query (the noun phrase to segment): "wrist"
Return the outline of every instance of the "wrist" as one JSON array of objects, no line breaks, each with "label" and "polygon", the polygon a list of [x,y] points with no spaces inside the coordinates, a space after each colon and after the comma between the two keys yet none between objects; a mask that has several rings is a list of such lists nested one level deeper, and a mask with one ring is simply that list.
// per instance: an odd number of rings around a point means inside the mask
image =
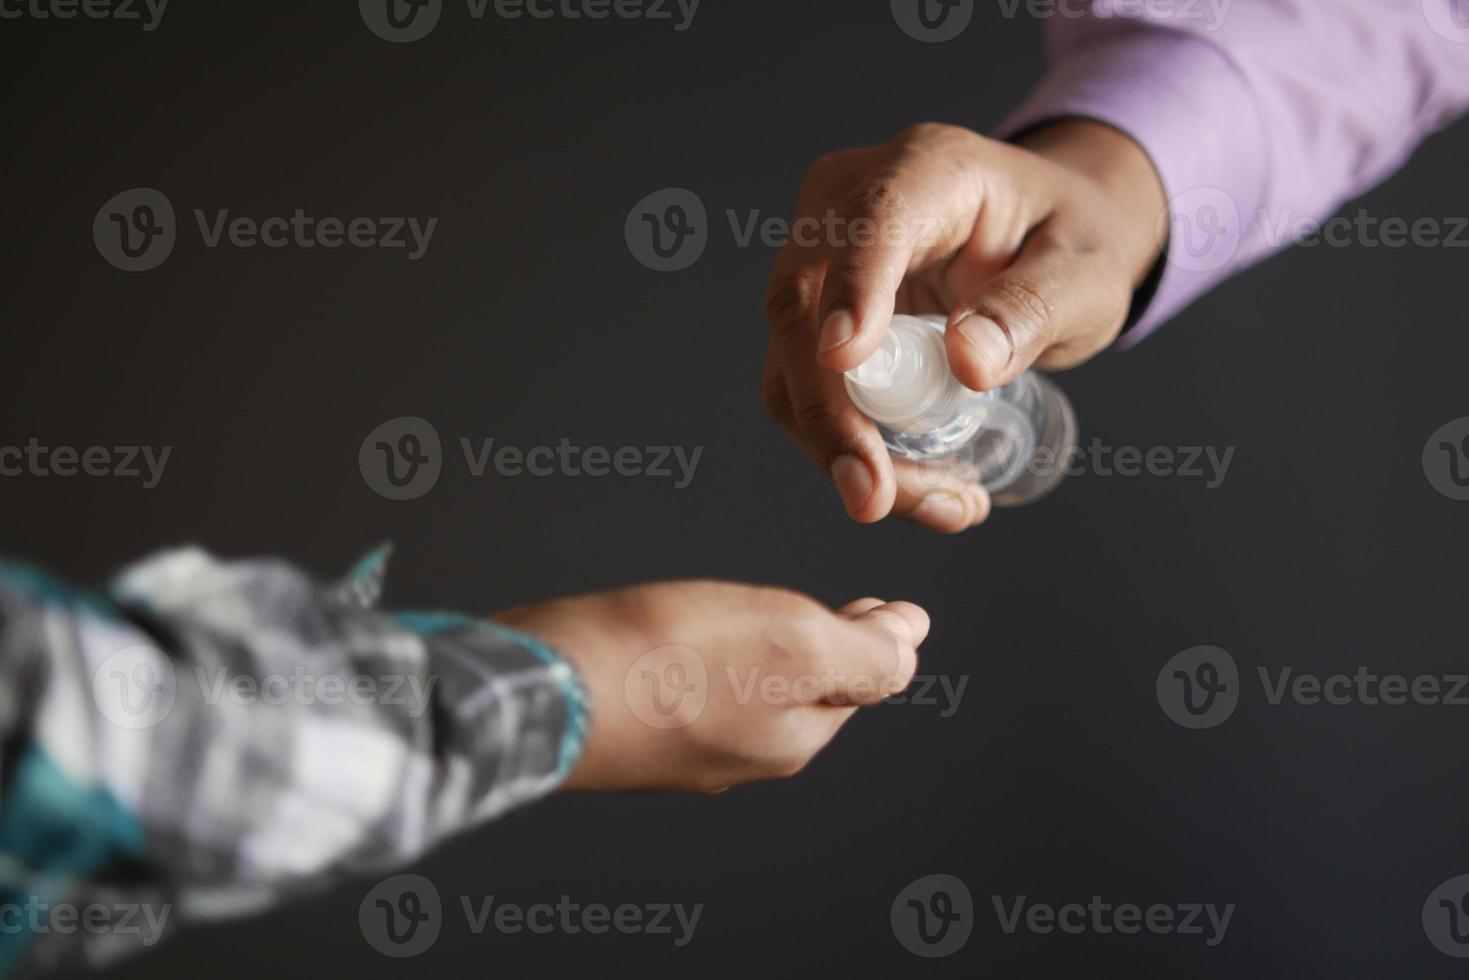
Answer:
[{"label": "wrist", "polygon": [[1161,256],[1164,241],[1159,222],[1167,207],[1166,193],[1159,173],[1145,150],[1129,136],[1109,125],[1084,118],[1069,118],[1048,123],[1033,129],[1018,141],[1020,145],[1090,183],[1112,206],[1115,217],[1116,243],[1125,262],[1134,290],[1143,283]]}]

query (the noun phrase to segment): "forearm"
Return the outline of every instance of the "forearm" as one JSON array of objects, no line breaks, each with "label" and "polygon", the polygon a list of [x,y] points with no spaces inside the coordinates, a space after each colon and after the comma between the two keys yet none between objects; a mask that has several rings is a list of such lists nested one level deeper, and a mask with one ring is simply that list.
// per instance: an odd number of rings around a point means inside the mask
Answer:
[{"label": "forearm", "polygon": [[[105,597],[74,593],[13,566],[0,570],[0,638],[10,703],[22,706],[7,732],[0,847],[11,873],[5,882],[18,901],[62,900],[81,905],[104,895],[168,909],[170,921],[238,914],[326,884],[350,869],[407,861],[444,837],[556,788],[576,760],[585,719],[579,679],[572,667],[532,639],[496,625],[456,616],[387,616],[352,605],[348,590],[326,590],[278,562],[217,563],[198,551],[166,554],[127,571]],[[13,948],[39,941],[26,955],[110,957],[137,945],[139,937],[113,933],[96,938],[6,935]]]},{"label": "forearm", "polygon": [[1301,220],[1318,220],[1397,169],[1423,138],[1469,106],[1469,46],[1446,35],[1451,0],[1442,0],[1444,17],[1436,26],[1421,0],[1279,0],[1269,3],[1239,1],[1204,19],[1205,5],[1179,5],[1173,14],[1152,10],[1133,18],[1098,16],[1110,4],[1095,4],[1083,18],[1057,18],[1048,25],[1048,48],[1053,67],[1036,91],[1001,129],[1012,135],[1053,119],[1083,117],[1107,123],[1132,137],[1156,166],[1173,211],[1166,263],[1157,294],[1127,338],[1135,340],[1218,282],[1287,243],[1278,230]]}]

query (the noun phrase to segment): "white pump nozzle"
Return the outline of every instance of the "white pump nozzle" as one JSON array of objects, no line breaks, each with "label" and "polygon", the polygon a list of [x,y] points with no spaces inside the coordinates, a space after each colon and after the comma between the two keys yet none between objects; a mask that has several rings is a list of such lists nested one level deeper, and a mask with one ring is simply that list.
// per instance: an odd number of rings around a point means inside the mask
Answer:
[{"label": "white pump nozzle", "polygon": [[867,416],[880,423],[892,426],[904,426],[919,420],[942,394],[949,379],[941,323],[900,314],[894,317],[878,349],[859,366],[845,373],[846,388],[854,404]]}]

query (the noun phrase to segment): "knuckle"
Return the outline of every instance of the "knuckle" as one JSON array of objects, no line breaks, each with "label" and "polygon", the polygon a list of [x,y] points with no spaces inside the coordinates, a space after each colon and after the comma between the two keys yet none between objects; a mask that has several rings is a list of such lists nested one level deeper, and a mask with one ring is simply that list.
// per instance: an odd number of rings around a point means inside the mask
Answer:
[{"label": "knuckle", "polygon": [[942,137],[956,128],[944,122],[915,122],[912,126],[903,126],[893,140],[897,143],[923,143],[936,137]]},{"label": "knuckle", "polygon": [[993,319],[997,319],[1013,332],[1019,330],[1034,334],[1044,333],[1055,320],[1054,306],[1043,291],[1031,282],[1021,277],[1012,275],[1001,278],[992,283],[987,292],[982,306],[989,308],[980,310]]},{"label": "knuckle", "polygon": [[958,128],[948,124],[929,121],[925,121],[910,125],[901,130],[894,138],[894,142],[901,145],[930,141],[950,135],[952,131]]},{"label": "knuckle", "polygon": [[890,143],[891,147],[901,154],[920,153],[925,154],[936,151],[971,151],[982,148],[991,141],[970,129],[952,124],[928,121],[912,125],[899,132]]},{"label": "knuckle", "polygon": [[846,209],[849,214],[876,216],[901,215],[906,211],[905,197],[896,176],[889,174],[876,177],[860,186],[846,201]]},{"label": "knuckle", "polygon": [[863,286],[871,280],[872,276],[865,263],[858,261],[855,255],[833,265],[828,272],[825,291],[833,296],[845,298],[853,296],[861,292]]},{"label": "knuckle", "polygon": [[818,290],[815,276],[807,272],[778,275],[771,283],[766,295],[765,306],[766,316],[774,330],[781,331],[789,329],[790,325],[799,322],[803,314],[811,308],[817,298]]},{"label": "knuckle", "polygon": [[830,428],[836,420],[836,410],[832,405],[818,396],[808,394],[795,399],[792,407],[795,423],[803,432],[821,432]]},{"label": "knuckle", "polygon": [[826,629],[823,617],[810,609],[792,612],[774,633],[771,659],[792,670],[808,669],[823,662],[822,649],[825,643]]}]

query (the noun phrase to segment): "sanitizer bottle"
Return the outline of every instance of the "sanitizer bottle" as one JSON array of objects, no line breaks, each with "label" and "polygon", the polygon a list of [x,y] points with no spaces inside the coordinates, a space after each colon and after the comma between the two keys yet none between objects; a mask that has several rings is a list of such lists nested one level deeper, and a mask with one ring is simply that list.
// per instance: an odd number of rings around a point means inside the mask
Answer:
[{"label": "sanitizer bottle", "polygon": [[1029,371],[1001,389],[976,393],[959,382],[949,370],[944,338],[945,320],[941,317],[896,315],[879,347],[865,362],[845,374],[845,386],[855,406],[876,423],[892,454],[982,483],[997,506],[1016,506],[1033,502],[1052,490],[1064,477],[1078,438],[1073,409],[1062,391],[1044,376]]}]

